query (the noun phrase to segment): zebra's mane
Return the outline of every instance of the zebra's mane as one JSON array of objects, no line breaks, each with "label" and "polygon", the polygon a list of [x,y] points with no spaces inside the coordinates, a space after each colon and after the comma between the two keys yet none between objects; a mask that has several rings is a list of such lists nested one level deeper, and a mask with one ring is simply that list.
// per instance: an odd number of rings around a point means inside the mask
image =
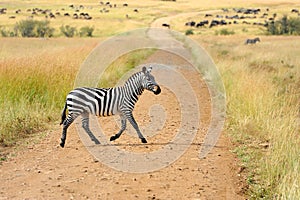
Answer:
[{"label": "zebra's mane", "polygon": [[135,81],[136,81],[137,77],[138,78],[140,79],[142,74],[144,73],[142,71],[138,71],[140,72],[137,72],[132,75],[125,81],[124,86],[129,84],[130,82]]}]

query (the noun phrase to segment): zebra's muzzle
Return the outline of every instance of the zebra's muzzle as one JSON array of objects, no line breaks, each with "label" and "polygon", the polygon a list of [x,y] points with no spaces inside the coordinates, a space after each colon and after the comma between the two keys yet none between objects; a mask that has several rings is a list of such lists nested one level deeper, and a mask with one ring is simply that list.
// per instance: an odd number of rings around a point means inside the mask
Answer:
[{"label": "zebra's muzzle", "polygon": [[152,90],[155,95],[157,95],[161,93],[161,90],[159,86],[157,85],[155,85]]}]

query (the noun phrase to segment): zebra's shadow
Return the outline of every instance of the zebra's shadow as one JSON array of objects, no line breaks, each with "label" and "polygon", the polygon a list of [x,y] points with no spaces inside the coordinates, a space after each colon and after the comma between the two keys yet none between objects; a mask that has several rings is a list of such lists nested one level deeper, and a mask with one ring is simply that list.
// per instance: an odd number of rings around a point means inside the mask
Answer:
[{"label": "zebra's shadow", "polygon": [[[155,146],[165,146],[169,145],[186,146],[202,146],[200,147],[212,146],[210,145],[198,142],[187,143],[183,143],[165,142],[152,142],[154,143],[149,142],[149,143],[114,143],[108,143],[102,144],[104,143],[91,145],[92,146],[96,146],[100,145],[104,147],[114,147],[112,146],[119,147],[131,147],[148,146],[146,147]],[[226,148],[226,146],[222,146],[216,145],[213,147],[218,148]]]}]

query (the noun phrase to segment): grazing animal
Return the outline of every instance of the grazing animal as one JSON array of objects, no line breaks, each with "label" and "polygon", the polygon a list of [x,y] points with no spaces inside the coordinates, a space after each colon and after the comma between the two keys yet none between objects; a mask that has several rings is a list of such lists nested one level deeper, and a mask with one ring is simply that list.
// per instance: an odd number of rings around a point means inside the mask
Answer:
[{"label": "grazing animal", "polygon": [[6,14],[7,8],[1,8],[0,10],[0,14]]},{"label": "grazing animal", "polygon": [[165,27],[169,28],[170,30],[170,25],[165,23],[163,23],[162,26]]},{"label": "grazing animal", "polygon": [[200,22],[198,23],[197,23],[196,27],[199,28],[197,27],[201,27],[205,25],[201,22]]},{"label": "grazing animal", "polygon": [[190,22],[186,22],[185,25],[188,26],[195,26],[196,24],[196,22],[192,21]]},{"label": "grazing animal", "polygon": [[227,22],[224,20],[219,20],[221,21],[216,20],[212,20],[210,24],[209,28],[211,28],[218,25],[227,25]]},{"label": "grazing animal", "polygon": [[[63,129],[60,146],[64,147],[68,128],[76,118],[80,115],[82,116],[82,126],[91,138],[96,144],[100,144],[100,143],[91,132],[89,128],[89,114],[100,116],[120,115],[121,120],[121,130],[115,135],[110,138],[110,141],[115,140],[121,136],[126,127],[126,120],[128,120],[135,129],[142,143],[147,143],[147,141],[142,134],[133,116],[132,112],[139,96],[142,94],[145,89],[151,91],[157,95],[161,92],[159,85],[155,82],[155,78],[150,73],[152,68],[143,67],[141,71],[134,74],[127,80],[123,86],[111,88],[89,88],[83,87],[72,90],[67,96],[64,108],[62,114],[62,119],[61,124],[63,124]],[[66,116],[66,111],[68,108],[68,116]]]},{"label": "grazing animal", "polygon": [[255,44],[256,42],[260,42],[260,40],[257,36],[257,38],[251,39],[247,39],[245,43],[246,45],[249,44]]},{"label": "grazing animal", "polygon": [[54,14],[52,12],[51,14],[50,12],[49,17],[55,19],[56,18]]}]

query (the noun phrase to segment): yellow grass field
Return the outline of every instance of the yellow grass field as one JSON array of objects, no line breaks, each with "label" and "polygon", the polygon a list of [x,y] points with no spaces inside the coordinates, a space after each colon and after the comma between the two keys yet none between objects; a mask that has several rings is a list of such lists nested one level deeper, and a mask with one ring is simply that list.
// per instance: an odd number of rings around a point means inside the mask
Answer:
[{"label": "yellow grass field", "polygon": [[[6,14],[0,14],[0,29],[13,30],[16,23],[25,19],[45,20],[45,14],[32,14],[32,8],[50,9],[52,13],[57,13],[55,19],[48,19],[51,27],[55,28],[55,36],[51,38],[40,38],[0,37],[0,109],[2,114],[0,118],[0,157],[2,162],[9,162],[11,149],[21,144],[27,138],[43,137],[47,131],[56,129],[60,119],[60,114],[66,94],[72,89],[75,78],[81,64],[92,50],[99,44],[110,36],[134,29],[151,26],[152,22],[162,17],[188,13],[179,18],[175,17],[168,21],[172,29],[184,33],[189,29],[193,30],[193,35],[188,36],[204,48],[210,55],[216,64],[221,74],[225,86],[227,99],[227,115],[224,133],[232,143],[231,151],[238,159],[235,164],[239,165],[240,177],[246,186],[243,192],[243,196],[248,199],[300,199],[300,139],[299,135],[300,81],[300,36],[273,36],[267,35],[265,27],[240,23],[210,28],[206,27],[195,28],[185,26],[186,22],[193,20],[198,21],[215,18],[206,18],[204,14],[209,13],[216,15],[234,15],[233,8],[260,8],[264,13],[268,9],[269,17],[276,13],[278,18],[286,15],[298,18],[297,14],[290,12],[295,8],[300,10],[300,2],[292,0],[287,1],[275,0],[257,0],[243,1],[239,0],[201,1],[194,0],[186,1],[162,1],[158,0],[144,1],[130,0],[126,1],[116,0],[110,2],[112,7],[103,5],[98,1],[87,0],[83,1],[17,1],[11,1],[5,0],[0,2],[0,8],[7,8]],[[58,31],[61,25],[70,25],[79,28],[85,26],[91,26],[95,28],[92,38],[66,38]],[[124,64],[127,68],[121,72],[124,73],[150,56],[154,51],[132,53],[123,57],[116,61],[114,65]],[[118,78],[115,71],[109,71],[102,85],[109,86]],[[73,13],[89,13],[91,20],[79,19],[73,19]],[[254,37],[260,37],[261,42],[254,45],[245,45],[245,39]],[[262,18],[247,19],[249,23],[266,21]],[[219,35],[222,29],[232,31],[232,35]],[[222,8],[230,9],[228,13],[223,13]],[[200,12],[194,16],[187,15],[195,12]],[[70,16],[63,15],[68,12]],[[16,13],[19,8],[21,12]]]}]

